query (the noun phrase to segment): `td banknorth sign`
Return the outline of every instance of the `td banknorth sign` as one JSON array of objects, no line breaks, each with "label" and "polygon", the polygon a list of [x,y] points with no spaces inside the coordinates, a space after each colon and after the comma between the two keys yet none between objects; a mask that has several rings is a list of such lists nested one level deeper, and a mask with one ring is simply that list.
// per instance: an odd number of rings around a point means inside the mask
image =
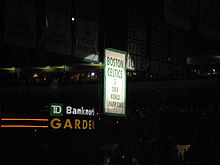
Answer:
[{"label": "td banknorth sign", "polygon": [[95,122],[92,118],[88,119],[84,118],[82,119],[83,116],[95,116],[95,112],[94,108],[84,108],[83,106],[79,107],[69,106],[71,105],[64,106],[63,104],[59,103],[52,103],[50,106],[50,117],[51,115],[50,122],[50,127],[53,129],[75,129],[82,130],[80,129],[87,130],[87,129],[90,130],[95,129]]},{"label": "td banknorth sign", "polygon": [[63,104],[56,103],[52,103],[54,104],[51,104],[50,111],[50,116],[63,116],[64,114],[67,115],[82,115],[91,116],[95,116],[95,113],[94,108],[90,109],[82,107],[78,108],[72,106],[68,106],[70,105],[64,107]]},{"label": "td banknorth sign", "polygon": [[104,77],[104,113],[108,115],[125,116],[126,100],[126,52],[125,52],[109,48],[105,50]]}]

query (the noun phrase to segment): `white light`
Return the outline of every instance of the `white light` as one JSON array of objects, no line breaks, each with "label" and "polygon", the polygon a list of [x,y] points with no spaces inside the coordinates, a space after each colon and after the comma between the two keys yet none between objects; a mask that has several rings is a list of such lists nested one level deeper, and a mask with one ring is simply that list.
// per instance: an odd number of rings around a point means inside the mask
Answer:
[{"label": "white light", "polygon": [[72,17],[72,21],[75,21],[75,19],[76,18]]},{"label": "white light", "polygon": [[46,26],[48,29],[49,25],[48,20],[46,16]]},{"label": "white light", "polygon": [[214,72],[217,70],[213,69],[211,70]]},{"label": "white light", "polygon": [[93,72],[92,71],[91,76],[95,76],[95,73]]},{"label": "white light", "polygon": [[36,73],[31,76],[34,78],[38,78],[39,77],[38,74],[36,74]]}]

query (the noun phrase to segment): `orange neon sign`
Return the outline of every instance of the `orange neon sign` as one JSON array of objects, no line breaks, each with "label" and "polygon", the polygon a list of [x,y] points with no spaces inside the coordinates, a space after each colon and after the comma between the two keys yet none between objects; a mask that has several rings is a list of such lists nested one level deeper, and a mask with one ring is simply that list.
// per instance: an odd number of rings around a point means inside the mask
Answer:
[{"label": "orange neon sign", "polygon": [[[40,125],[30,125],[22,124],[24,125],[18,124],[2,124],[0,127],[5,128],[48,128],[48,126]],[[46,122],[50,120],[48,119],[41,119],[37,118],[39,119],[33,118],[1,118],[0,120],[3,121],[33,121]]]},{"label": "orange neon sign", "polygon": [[7,121],[49,121],[49,119],[38,119],[24,118],[3,118],[0,120]]},{"label": "orange neon sign", "polygon": [[1,125],[1,127],[6,128],[48,128],[48,126],[42,126],[38,125],[40,126],[34,125]]}]

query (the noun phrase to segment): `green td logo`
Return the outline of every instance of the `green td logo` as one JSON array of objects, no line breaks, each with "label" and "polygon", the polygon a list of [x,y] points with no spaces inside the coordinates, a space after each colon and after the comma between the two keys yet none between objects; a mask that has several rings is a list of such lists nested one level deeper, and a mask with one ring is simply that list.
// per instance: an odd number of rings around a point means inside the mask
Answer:
[{"label": "green td logo", "polygon": [[50,106],[50,116],[63,116],[63,104],[57,103],[51,103]]}]

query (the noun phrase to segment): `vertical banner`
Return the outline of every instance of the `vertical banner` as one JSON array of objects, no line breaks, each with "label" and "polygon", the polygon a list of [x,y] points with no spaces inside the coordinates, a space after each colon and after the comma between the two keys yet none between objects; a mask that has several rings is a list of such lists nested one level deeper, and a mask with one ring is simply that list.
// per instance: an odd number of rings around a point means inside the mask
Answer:
[{"label": "vertical banner", "polygon": [[190,30],[191,26],[190,20],[191,14],[191,0],[175,0],[177,1],[171,0],[165,0],[165,2],[164,19],[166,23],[176,26],[180,28],[182,28],[186,30]]},{"label": "vertical banner", "polygon": [[133,70],[142,71],[146,71],[147,69],[147,65],[146,46],[146,30],[145,21],[146,23],[145,16],[145,12],[140,12],[133,8],[128,8],[127,13],[127,22],[128,20],[127,29],[127,50],[128,54],[126,57],[126,66],[127,70],[128,70],[135,71]]},{"label": "vertical banner", "polygon": [[220,1],[218,0],[208,0],[210,1],[204,0],[200,0],[199,3],[200,3],[199,8],[200,15],[199,20],[199,31],[200,33],[216,39],[220,39],[220,9],[219,11],[220,5]]},{"label": "vertical banner", "polygon": [[108,115],[119,116],[125,116],[126,114],[126,52],[125,52],[109,48],[105,50],[104,73],[104,113]]},{"label": "vertical banner", "polygon": [[74,55],[77,57],[89,62],[99,62],[99,58],[97,48],[98,50],[98,30],[99,32],[98,25],[98,0],[79,0],[77,1],[76,14],[76,40],[75,51]]},{"label": "vertical banner", "polygon": [[2,51],[2,43],[3,45],[2,41],[2,37],[0,32],[0,55]]},{"label": "vertical banner", "polygon": [[35,48],[36,43],[35,22],[35,7],[34,0],[7,0],[5,6],[6,4],[5,13],[5,25],[4,38],[4,42],[11,45],[26,47],[31,48]]},{"label": "vertical banner", "polygon": [[46,7],[46,23],[45,44],[45,49],[47,52],[58,53],[58,54],[71,55],[71,16],[70,9],[71,6],[68,0],[47,0]]}]

